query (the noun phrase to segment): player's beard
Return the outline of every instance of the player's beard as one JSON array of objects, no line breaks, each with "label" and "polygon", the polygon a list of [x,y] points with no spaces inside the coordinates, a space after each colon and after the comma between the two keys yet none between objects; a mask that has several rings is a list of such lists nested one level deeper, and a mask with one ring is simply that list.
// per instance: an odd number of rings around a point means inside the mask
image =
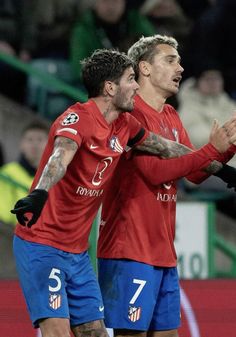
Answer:
[{"label": "player's beard", "polygon": [[127,94],[122,92],[119,88],[116,95],[115,104],[118,110],[120,110],[122,112],[131,112],[133,110],[134,106],[134,100],[132,95],[131,98],[128,99],[127,96]]}]

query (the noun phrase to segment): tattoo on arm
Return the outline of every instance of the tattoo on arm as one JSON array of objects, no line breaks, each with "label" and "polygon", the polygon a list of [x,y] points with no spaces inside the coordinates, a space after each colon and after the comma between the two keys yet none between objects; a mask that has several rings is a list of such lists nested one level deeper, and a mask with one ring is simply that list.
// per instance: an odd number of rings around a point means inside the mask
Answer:
[{"label": "tattoo on arm", "polygon": [[188,153],[193,152],[193,150],[184,145],[171,140],[165,138],[152,132],[150,132],[149,136],[144,140],[145,141],[135,148],[141,151],[145,151],[151,153],[156,154],[164,158],[170,158],[179,157]]},{"label": "tattoo on arm", "polygon": [[54,148],[53,152],[48,161],[43,171],[38,184],[36,187],[38,189],[44,189],[48,191],[55,184],[65,175],[67,167],[73,158],[78,148],[76,142],[68,138],[62,137],[57,137],[54,144]]},{"label": "tattoo on arm", "polygon": [[[169,140],[159,135],[150,132],[150,135],[146,138],[144,142],[135,148],[141,151],[145,151],[150,153],[157,154],[162,157],[164,158],[168,158],[179,157],[188,153],[193,152],[193,150],[184,145],[171,140]],[[204,170],[205,172],[209,174],[213,174],[219,171],[223,166],[223,164],[215,160],[214,159]]]},{"label": "tattoo on arm", "polygon": [[222,169],[223,165],[222,163],[215,160],[211,162],[208,167],[205,168],[205,172],[207,172],[209,174],[213,174],[217,172],[221,169]]}]

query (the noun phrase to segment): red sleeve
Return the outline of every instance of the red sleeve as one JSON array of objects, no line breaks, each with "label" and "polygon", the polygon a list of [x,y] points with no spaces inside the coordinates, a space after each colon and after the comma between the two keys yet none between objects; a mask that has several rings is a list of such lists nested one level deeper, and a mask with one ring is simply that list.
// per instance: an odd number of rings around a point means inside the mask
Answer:
[{"label": "red sleeve", "polygon": [[[202,170],[198,170],[198,171],[192,173],[185,177],[188,179],[188,180],[196,184],[199,184],[208,178],[211,174],[207,173]],[[232,158],[236,151],[236,146],[232,145],[228,150],[228,151],[224,153],[219,155],[218,159],[216,159],[217,161],[222,163],[226,163]]]},{"label": "red sleeve", "polygon": [[223,163],[226,163],[235,155],[236,151],[236,147],[235,145],[231,145],[230,147],[225,153],[221,154],[221,160],[219,160]]},{"label": "red sleeve", "polygon": [[160,159],[159,157],[147,154],[144,154],[139,152],[135,152],[133,159],[134,164],[142,177],[147,183],[155,186],[174,180],[178,179],[203,168],[209,165],[212,160],[218,160],[220,153],[210,144],[208,144],[196,151],[180,157],[179,158],[165,159]]},{"label": "red sleeve", "polygon": [[[64,112],[55,122],[53,128],[54,126],[54,133],[55,137],[58,136],[62,136],[73,140],[80,146],[83,140],[83,139],[87,138],[91,135],[93,131],[91,118],[87,111],[70,108]],[[88,129],[88,124],[90,126]]]}]

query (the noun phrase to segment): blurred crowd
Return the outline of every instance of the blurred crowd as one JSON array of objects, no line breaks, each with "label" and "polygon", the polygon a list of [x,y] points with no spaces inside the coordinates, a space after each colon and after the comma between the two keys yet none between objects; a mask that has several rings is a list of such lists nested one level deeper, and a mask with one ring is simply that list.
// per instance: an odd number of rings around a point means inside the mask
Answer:
[{"label": "blurred crowd", "polygon": [[[175,37],[179,44],[179,52],[181,56],[181,64],[185,69],[179,93],[172,103],[177,109],[194,145],[199,147],[206,143],[213,119],[216,118],[222,123],[232,114],[236,106],[236,63],[234,53],[236,22],[236,0],[157,0],[59,0],[0,0],[0,53],[15,57],[21,61],[33,66],[39,60],[47,64],[48,69],[53,73],[58,61],[62,61],[70,67],[73,79],[71,83],[82,90],[85,90],[80,80],[81,65],[80,61],[91,54],[93,50],[100,48],[116,48],[127,53],[128,48],[142,35],[164,34]],[[29,86],[29,76],[6,63],[0,57],[0,93],[5,95],[22,104],[29,104],[32,100],[32,90]],[[27,159],[21,149],[17,165],[22,165],[31,176],[35,168],[30,161],[27,165]],[[4,165],[4,149],[0,147],[0,165]],[[45,135],[45,130],[40,126],[36,131]],[[207,186],[208,191],[215,188],[214,181],[211,186]],[[189,191],[193,188],[189,186],[184,188]],[[31,107],[37,109],[35,101]],[[65,76],[64,81],[70,76]],[[58,110],[58,115],[63,112]]]},{"label": "blurred crowd", "polygon": [[[182,64],[185,69],[183,80],[189,77],[196,76],[200,71],[214,69],[221,71],[225,81],[225,90],[232,98],[236,97],[235,79],[236,73],[236,65],[232,48],[236,39],[234,32],[236,24],[234,17],[236,12],[236,2],[232,0],[147,0],[143,1],[125,0],[89,0],[49,0],[45,2],[41,0],[1,0],[0,5],[0,52],[15,56],[24,62],[31,62],[36,59],[62,59],[69,62],[79,85],[80,75],[80,60],[90,55],[93,50],[99,48],[118,48],[123,51],[127,51],[128,47],[142,35],[146,36],[156,33],[170,35],[177,39],[182,60]],[[20,101],[26,101],[26,79],[24,74],[1,62],[0,67],[1,74],[0,91]]]}]

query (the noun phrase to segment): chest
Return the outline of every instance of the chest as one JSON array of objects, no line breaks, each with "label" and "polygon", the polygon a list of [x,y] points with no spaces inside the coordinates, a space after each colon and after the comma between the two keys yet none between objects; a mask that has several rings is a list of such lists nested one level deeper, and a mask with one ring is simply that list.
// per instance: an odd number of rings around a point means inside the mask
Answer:
[{"label": "chest", "polygon": [[167,114],[169,113],[156,113],[145,117],[145,127],[151,131],[157,133],[162,136],[169,139],[176,141],[179,141],[180,127],[179,119],[178,116]]},{"label": "chest", "polygon": [[111,177],[118,163],[120,156],[124,151],[129,138],[129,132],[127,127],[120,128],[115,126],[109,129],[105,128],[100,128],[90,137],[83,142],[71,165],[70,170],[75,178],[80,180],[81,179],[88,184],[91,184],[95,188],[101,188]]}]

